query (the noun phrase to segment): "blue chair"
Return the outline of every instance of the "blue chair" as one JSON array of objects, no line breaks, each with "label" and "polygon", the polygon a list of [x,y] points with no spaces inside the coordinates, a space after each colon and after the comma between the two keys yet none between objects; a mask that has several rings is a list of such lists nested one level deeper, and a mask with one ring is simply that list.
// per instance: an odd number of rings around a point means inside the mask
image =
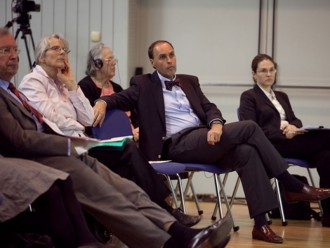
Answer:
[{"label": "blue chair", "polygon": [[[124,111],[117,109],[106,110],[106,115],[102,126],[94,127],[92,129],[93,136],[98,139],[109,139],[114,137],[127,136],[132,135],[131,123]],[[158,163],[150,163],[156,172],[165,176],[169,183],[172,192],[176,207],[179,207],[178,200],[177,202],[176,192],[173,186],[171,178],[175,178],[178,182],[178,186],[181,200],[181,207],[184,213],[186,212],[184,201],[184,195],[182,192],[182,180],[181,175],[186,173],[184,165],[180,163],[168,162],[164,162]],[[194,194],[195,203],[199,214],[202,214],[203,212],[200,208],[196,195]],[[191,185],[192,192],[194,191],[192,183]]]}]

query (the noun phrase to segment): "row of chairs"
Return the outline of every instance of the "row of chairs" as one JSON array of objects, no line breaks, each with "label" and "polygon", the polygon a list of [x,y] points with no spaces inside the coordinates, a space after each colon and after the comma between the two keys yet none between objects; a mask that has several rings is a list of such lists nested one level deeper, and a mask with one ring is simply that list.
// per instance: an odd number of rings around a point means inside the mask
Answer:
[{"label": "row of chairs", "polygon": [[[227,212],[231,217],[233,222],[233,230],[235,231],[239,230],[239,226],[235,224],[231,209],[232,204],[237,192],[240,182],[239,176],[237,180],[229,202],[225,190],[225,186],[229,173],[235,170],[220,168],[216,165],[206,164],[184,163],[178,163],[170,161],[161,161],[159,162],[150,162],[155,171],[165,176],[171,188],[175,205],[179,208],[179,204],[176,195],[176,188],[178,188],[182,210],[186,213],[185,202],[185,198],[190,188],[199,214],[203,213],[199,206],[197,196],[196,196],[192,180],[194,173],[199,171],[208,172],[213,174],[214,181],[217,200],[211,219],[215,220],[217,211],[219,211],[220,218],[223,218],[224,214],[221,206],[222,199],[226,206]],[[129,119],[123,111],[116,109],[112,110],[108,110],[104,121],[102,127],[96,127],[92,129],[93,135],[99,139],[109,139],[114,137],[132,135],[131,124]],[[291,158],[285,158],[289,165],[293,165],[303,167],[307,169],[311,183],[315,186],[310,169],[311,168],[310,164],[303,160]],[[278,182],[275,178],[275,191],[278,197],[280,214],[281,214],[282,225],[287,225],[287,223],[283,209],[281,197]],[[188,173],[186,186],[184,190],[181,176],[187,174]],[[174,187],[172,180],[174,177],[177,181],[177,187]],[[225,175],[222,181],[220,175]]]}]

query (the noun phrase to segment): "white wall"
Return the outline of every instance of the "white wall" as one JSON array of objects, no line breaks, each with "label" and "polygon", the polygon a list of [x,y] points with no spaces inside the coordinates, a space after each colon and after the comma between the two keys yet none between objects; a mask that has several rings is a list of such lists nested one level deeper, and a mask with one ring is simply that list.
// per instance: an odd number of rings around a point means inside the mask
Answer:
[{"label": "white wall", "polygon": [[[77,80],[83,78],[87,52],[93,44],[89,38],[90,31],[96,30],[102,32],[102,41],[113,48],[115,54],[119,59],[120,81],[118,75],[116,81],[121,83],[123,87],[127,87],[129,78],[133,75],[135,67],[142,66],[145,72],[152,72],[147,56],[147,48],[152,41],[159,39],[166,39],[171,41],[175,47],[178,61],[178,73],[189,73],[199,76],[204,92],[211,101],[215,102],[229,122],[237,120],[236,110],[241,92],[252,85],[250,66],[251,61],[258,51],[258,34],[259,0],[112,0],[34,0],[41,5],[41,12],[32,12],[31,27],[36,44],[42,36],[54,33],[61,33],[69,40],[71,52],[70,59],[75,71]],[[278,0],[275,23],[275,57],[279,65],[278,85],[315,86],[330,86],[329,54],[330,34],[330,0]],[[330,127],[329,108],[330,104],[329,89],[284,89],[289,95],[297,115],[307,124],[319,124]],[[272,53],[272,23],[273,0],[262,0],[262,17],[261,52]],[[213,193],[213,181],[201,173],[195,178],[196,190],[200,193]],[[11,13],[11,0],[0,0],[0,25],[3,26],[14,17]],[[18,37],[22,52],[17,82],[29,71],[23,41]],[[19,26],[14,24],[15,31]]]},{"label": "white wall", "polygon": [[[86,65],[87,56],[89,49],[95,44],[90,41],[90,35],[91,31],[97,31],[101,32],[101,41],[113,48],[115,56],[119,59],[120,79],[118,71],[115,79],[118,83],[122,83],[125,88],[127,84],[128,78],[128,33],[129,11],[128,0],[35,0],[34,2],[41,5],[41,12],[27,12],[31,15],[30,24],[30,28],[36,46],[41,37],[55,33],[61,34],[68,40],[70,47],[70,51],[69,58],[78,81],[83,78]],[[26,51],[23,40],[21,39],[22,33],[20,32],[17,38],[18,44],[22,51],[20,55],[20,67],[16,81],[18,85],[23,76],[29,72],[29,66]],[[0,0],[0,25],[4,27],[6,23],[19,15],[16,13],[12,13],[12,0]],[[34,61],[33,49],[30,35],[26,35],[30,52]],[[22,26],[16,22],[13,26],[13,34],[16,34],[17,30]]]}]

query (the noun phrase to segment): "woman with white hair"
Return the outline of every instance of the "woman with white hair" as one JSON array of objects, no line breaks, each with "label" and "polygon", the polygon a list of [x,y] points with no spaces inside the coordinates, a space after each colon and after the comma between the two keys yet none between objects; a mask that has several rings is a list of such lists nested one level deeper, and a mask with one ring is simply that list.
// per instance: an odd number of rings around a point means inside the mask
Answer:
[{"label": "woman with white hair", "polygon": [[[99,43],[92,47],[88,54],[86,71],[85,72],[87,76],[82,79],[78,83],[85,95],[89,100],[92,106],[94,106],[95,102],[99,97],[109,95],[120,92],[124,89],[112,80],[115,75],[116,70],[116,66],[118,61],[115,57],[111,48],[107,46],[103,43]],[[135,141],[138,141],[139,131],[136,114],[133,110],[132,114],[129,110],[126,114],[131,118],[132,126],[132,131]]]}]

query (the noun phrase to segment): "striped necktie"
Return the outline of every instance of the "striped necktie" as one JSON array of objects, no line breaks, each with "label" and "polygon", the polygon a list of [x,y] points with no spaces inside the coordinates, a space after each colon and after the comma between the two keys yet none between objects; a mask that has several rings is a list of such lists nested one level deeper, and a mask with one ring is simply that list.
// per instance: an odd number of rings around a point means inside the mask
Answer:
[{"label": "striped necktie", "polygon": [[17,88],[16,88],[14,84],[10,83],[9,84],[8,89],[20,100],[23,105],[31,114],[37,118],[40,123],[43,123],[43,118],[40,112],[39,112],[30,105],[28,103],[25,99],[22,98],[20,93]]}]

